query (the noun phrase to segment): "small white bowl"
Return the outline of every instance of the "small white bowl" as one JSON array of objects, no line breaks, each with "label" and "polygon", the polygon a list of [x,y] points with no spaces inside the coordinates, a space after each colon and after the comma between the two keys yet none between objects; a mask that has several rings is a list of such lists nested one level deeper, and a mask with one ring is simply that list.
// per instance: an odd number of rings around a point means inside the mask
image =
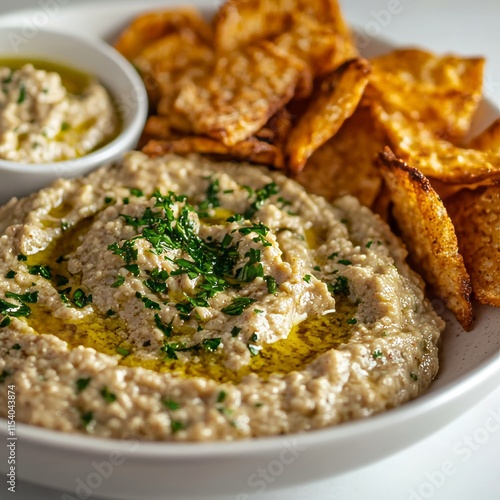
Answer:
[{"label": "small white bowl", "polygon": [[10,59],[15,58],[41,60],[61,64],[92,75],[107,88],[113,101],[121,115],[122,123],[122,130],[116,138],[96,151],[76,159],[65,161],[40,164],[32,164],[0,160],[0,204],[4,203],[14,196],[23,196],[44,187],[59,177],[69,178],[83,175],[103,164],[117,160],[127,151],[135,147],[142,131],[146,119],[148,106],[147,95],[141,79],[131,64],[113,48],[99,40],[75,35],[61,31],[41,29],[27,37],[26,28],[14,25],[0,27],[0,59]]}]

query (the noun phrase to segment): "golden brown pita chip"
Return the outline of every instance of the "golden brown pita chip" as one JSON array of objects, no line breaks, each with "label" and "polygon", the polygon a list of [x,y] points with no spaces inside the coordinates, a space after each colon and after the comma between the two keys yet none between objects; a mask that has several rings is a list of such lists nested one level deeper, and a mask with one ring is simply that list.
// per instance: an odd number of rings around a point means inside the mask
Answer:
[{"label": "golden brown pita chip", "polygon": [[161,156],[171,153],[181,155],[185,155],[193,153],[214,155],[220,157],[260,164],[273,166],[279,168],[283,168],[283,156],[281,151],[276,146],[259,140],[253,137],[229,147],[220,142],[214,140],[210,138],[195,136],[190,136],[161,140],[151,140],[143,147],[142,152],[152,157]]},{"label": "golden brown pita chip", "polygon": [[220,52],[228,52],[239,49],[260,40],[267,39],[284,32],[289,28],[292,21],[291,16],[299,13],[330,27],[330,29],[339,35],[339,40],[342,44],[341,49],[346,52],[351,51],[347,58],[354,57],[358,52],[352,52],[354,46],[349,29],[343,19],[337,0],[229,0],[222,5],[216,15],[214,23],[216,50]]},{"label": "golden brown pita chip", "polygon": [[422,123],[411,121],[398,112],[388,114],[381,104],[375,104],[374,108],[379,119],[384,126],[393,148],[402,159],[409,162],[426,176],[434,178],[446,183],[458,185],[483,182],[483,181],[493,183],[495,178],[500,174],[500,156],[492,152],[485,152],[472,149],[460,148],[445,140],[437,139]]},{"label": "golden brown pita chip", "polygon": [[451,216],[456,228],[460,249],[463,255],[466,266],[471,276],[474,295],[479,302],[493,306],[500,307],[500,186],[490,186],[472,191],[465,189],[447,201],[446,207]]},{"label": "golden brown pita chip", "polygon": [[114,47],[128,59],[132,60],[141,54],[150,44],[172,33],[179,33],[185,31],[193,32],[201,39],[210,44],[213,38],[212,30],[210,26],[204,21],[195,8],[187,7],[183,7],[156,12],[149,12],[138,16],[132,22],[121,34]]},{"label": "golden brown pita chip", "polygon": [[277,146],[278,147],[283,150],[290,132],[292,124],[292,119],[290,114],[286,108],[282,108],[275,113],[264,126],[264,127],[256,132],[255,137],[260,140]]},{"label": "golden brown pita chip", "polygon": [[305,187],[309,192],[320,195],[331,201],[342,195],[349,194],[357,197],[363,205],[371,207],[377,197],[381,184],[381,177],[374,163],[379,151],[386,145],[385,133],[377,126],[369,107],[358,107],[352,117],[347,120],[336,135],[314,152],[307,162],[305,167],[295,179]]},{"label": "golden brown pita chip", "polygon": [[286,150],[289,168],[292,173],[297,174],[302,170],[311,154],[329,139],[336,134],[346,119],[352,115],[361,99],[369,78],[370,66],[367,60],[361,59],[355,59],[345,63],[334,72],[324,77],[319,83],[317,91],[304,113],[293,127],[289,137]]},{"label": "golden brown pita chip", "polygon": [[468,148],[471,148],[483,151],[489,151],[494,153],[500,156],[500,119],[495,120],[489,127],[476,137],[468,144]]},{"label": "golden brown pita chip", "polygon": [[188,121],[197,135],[206,135],[230,147],[256,133],[278,109],[282,108],[291,98],[304,67],[300,61],[285,53],[269,42],[259,42],[238,52],[232,52],[218,58],[212,73],[197,84],[188,82],[184,83],[173,109]]},{"label": "golden brown pita chip", "polygon": [[426,128],[438,137],[455,141],[460,140],[468,131],[474,114],[481,99],[484,64],[484,58],[462,58],[454,56],[446,56],[440,57],[425,51],[413,49],[403,49],[394,51],[386,55],[372,59],[373,70],[371,78],[371,87],[375,87],[383,96],[383,106],[388,113],[401,112],[406,118],[425,124]]},{"label": "golden brown pita chip", "polygon": [[442,202],[424,175],[414,168],[409,166],[394,155],[388,147],[380,155],[379,167],[386,184],[390,191],[394,214],[411,257],[422,273],[426,282],[453,313],[464,329],[469,330],[472,322],[471,289],[470,278],[465,268],[462,256],[459,252],[457,239],[453,225]]}]

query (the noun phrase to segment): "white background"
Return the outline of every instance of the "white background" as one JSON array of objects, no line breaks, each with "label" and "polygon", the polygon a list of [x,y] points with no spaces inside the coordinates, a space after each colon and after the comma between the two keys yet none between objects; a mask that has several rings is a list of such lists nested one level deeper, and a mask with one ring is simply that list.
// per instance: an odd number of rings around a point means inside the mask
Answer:
[{"label": "white background", "polygon": [[[251,498],[266,500],[300,500],[308,498],[322,500],[415,500],[431,498],[437,500],[496,500],[500,498],[500,387],[485,400],[462,415],[449,415],[455,420],[444,429],[402,452],[368,467],[323,482],[307,485],[290,491],[268,492]],[[454,51],[462,54],[487,56],[488,62],[485,83],[485,92],[500,108],[500,0],[342,0],[347,19],[369,34],[377,34],[403,45],[420,45],[438,51]],[[55,500],[61,498],[61,493],[20,482],[16,494],[9,494],[4,486],[0,485],[0,498],[22,500]],[[0,0],[0,14],[20,8],[38,6],[41,0]],[[491,425],[491,415],[497,415],[499,423],[496,427]],[[84,0],[65,0],[69,6]],[[218,5],[218,0],[207,0],[207,5]]]}]

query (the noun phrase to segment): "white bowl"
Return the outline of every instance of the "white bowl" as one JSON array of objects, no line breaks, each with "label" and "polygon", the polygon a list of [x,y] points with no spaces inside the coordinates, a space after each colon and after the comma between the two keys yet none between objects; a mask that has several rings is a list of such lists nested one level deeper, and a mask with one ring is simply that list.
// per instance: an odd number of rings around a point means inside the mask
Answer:
[{"label": "white bowl", "polygon": [[5,58],[36,59],[62,64],[95,76],[109,91],[113,101],[122,116],[122,131],[114,140],[96,151],[77,159],[65,161],[40,164],[31,164],[0,160],[0,205],[13,196],[22,196],[46,186],[59,177],[74,177],[82,175],[105,163],[115,161],[125,152],[135,147],[144,125],[148,109],[147,96],[142,80],[129,62],[110,46],[99,40],[48,29],[40,29],[29,37],[25,27],[13,26],[0,26],[0,59]]}]

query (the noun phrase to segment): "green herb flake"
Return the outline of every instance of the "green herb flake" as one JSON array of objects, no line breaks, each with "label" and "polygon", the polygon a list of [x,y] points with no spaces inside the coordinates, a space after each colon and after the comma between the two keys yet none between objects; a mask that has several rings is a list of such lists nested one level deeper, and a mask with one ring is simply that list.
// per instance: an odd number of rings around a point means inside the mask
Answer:
[{"label": "green herb flake", "polygon": [[67,131],[71,128],[70,124],[67,122],[62,122],[61,126],[61,130],[62,132]]},{"label": "green herb flake", "polygon": [[6,273],[5,277],[8,279],[13,279],[16,275],[17,273],[15,271],[11,270],[10,271]]},{"label": "green herb flake", "polygon": [[136,197],[142,197],[144,196],[144,192],[141,190],[137,188],[130,188],[130,194]]},{"label": "green herb flake", "polygon": [[303,278],[303,279],[306,283],[310,283],[312,278],[313,277],[309,274],[306,274]]},{"label": "green herb flake", "polygon": [[85,293],[82,289],[78,288],[73,294],[73,296],[72,300],[74,304],[77,308],[82,308],[86,306],[91,303],[92,303],[92,296],[91,294],[87,295]]},{"label": "green herb flake", "polygon": [[347,320],[347,324],[350,325],[355,325],[357,323],[357,319],[355,318],[351,318]]},{"label": "green herb flake", "polygon": [[104,386],[100,391],[100,393],[103,398],[107,403],[111,403],[115,402],[117,398],[115,394],[108,389],[107,386]]},{"label": "green herb flake", "polygon": [[48,280],[52,278],[52,274],[51,270],[49,266],[41,265],[34,265],[32,266],[28,266],[28,270],[29,274],[34,275],[39,275],[44,278]]},{"label": "green herb flake", "polygon": [[256,314],[260,314],[264,312],[263,310],[259,309],[254,309],[254,313]]},{"label": "green herb flake", "polygon": [[264,277],[264,278],[266,282],[268,294],[275,294],[277,291],[278,286],[276,281],[274,277],[268,275]]},{"label": "green herb flake", "polygon": [[27,261],[27,256],[23,255],[24,254],[20,254],[17,256],[17,260],[20,261]]},{"label": "green herb flake", "polygon": [[180,421],[176,420],[172,420],[171,423],[171,430],[173,434],[185,429],[186,427],[184,423]]},{"label": "green herb flake", "polygon": [[86,389],[88,386],[91,380],[91,377],[87,377],[89,378],[80,378],[76,380],[76,387],[77,393],[79,393]]},{"label": "green herb flake", "polygon": [[170,399],[165,399],[163,400],[162,401],[163,405],[170,410],[174,410],[173,411],[180,409],[180,404]]},{"label": "green herb flake", "polygon": [[61,287],[65,286],[69,283],[69,279],[66,277],[62,275],[57,275],[56,278],[56,285],[57,287]]},{"label": "green herb flake", "polygon": [[253,303],[257,301],[251,298],[245,297],[237,297],[233,299],[231,304],[220,311],[231,316],[237,316],[242,314],[245,309],[249,307]]},{"label": "green herb flake", "polygon": [[7,317],[11,316],[16,317],[28,317],[31,313],[31,309],[27,305],[23,304],[14,304],[10,302],[0,299],[0,314],[1,314]]},{"label": "green herb flake", "polygon": [[19,87],[20,85],[18,98],[17,100],[17,104],[21,104],[25,101],[26,97],[26,88],[25,83],[21,81]]},{"label": "green herb flake", "polygon": [[217,403],[223,403],[225,400],[227,396],[227,393],[225,391],[221,390],[218,394],[217,399]]},{"label": "green herb flake", "polygon": [[3,328],[9,326],[11,323],[11,318],[8,316],[6,316],[0,323],[0,328]]},{"label": "green herb flake", "polygon": [[128,197],[124,197],[126,198],[123,198],[123,203],[124,205],[128,205],[130,203],[130,199]]},{"label": "green herb flake", "polygon": [[68,230],[70,225],[69,222],[65,221],[61,221],[61,230],[64,232]]},{"label": "green herb flake", "polygon": [[114,200],[114,198],[110,197],[105,197],[104,200],[105,204],[111,204]]},{"label": "green herb flake", "polygon": [[125,277],[122,275],[118,275],[115,280],[113,284],[110,286],[113,288],[117,288],[124,284],[125,280]]},{"label": "green herb flake", "polygon": [[209,352],[215,352],[219,346],[221,342],[221,338],[213,338],[209,339],[206,339],[202,341],[202,345],[205,350]]},{"label": "green herb flake", "polygon": [[352,262],[350,260],[346,259],[342,259],[338,260],[338,263],[346,266],[352,265]]},{"label": "green herb flake", "polygon": [[232,338],[233,337],[237,337],[241,331],[242,329],[240,327],[234,326],[231,331]]},{"label": "green herb flake", "polygon": [[377,359],[383,357],[383,353],[380,349],[376,349],[372,354],[373,359]]},{"label": "green herb flake", "polygon": [[166,336],[164,337],[170,338],[173,328],[172,321],[168,324],[164,323],[159,315],[157,313],[154,315],[154,319],[156,327]]},{"label": "green herb flake", "polygon": [[371,240],[367,242],[365,246],[365,247],[369,249],[372,245],[373,243],[373,241]]},{"label": "green herb flake", "polygon": [[418,379],[419,379],[417,374],[413,372],[412,373],[411,371],[410,376],[413,381],[418,381]]},{"label": "green herb flake", "polygon": [[347,278],[343,276],[338,276],[333,284],[328,284],[328,288],[330,292],[334,295],[349,296],[349,283]]},{"label": "green herb flake", "polygon": [[10,348],[13,350],[21,350],[21,345],[17,343],[15,344]]},{"label": "green herb flake", "polygon": [[90,424],[94,419],[93,412],[86,412],[81,415],[81,419],[83,427],[86,429],[87,429]]},{"label": "green herb flake", "polygon": [[38,290],[33,292],[27,292],[23,294],[19,294],[12,292],[7,292],[5,295],[6,298],[12,298],[22,303],[37,303],[38,299],[38,294],[39,294]]},{"label": "green herb flake", "polygon": [[337,256],[338,258],[339,252],[334,252],[328,256],[327,259],[332,260],[336,258]]},{"label": "green herb flake", "polygon": [[313,269],[319,272],[321,272],[321,270],[320,266],[316,265]]},{"label": "green herb flake", "polygon": [[136,264],[128,264],[123,267],[134,276],[137,277],[138,277],[140,273],[140,269],[138,265]]},{"label": "green herb flake", "polygon": [[127,349],[119,346],[116,347],[116,352],[122,356],[125,357],[129,355],[130,353],[131,352]]}]

